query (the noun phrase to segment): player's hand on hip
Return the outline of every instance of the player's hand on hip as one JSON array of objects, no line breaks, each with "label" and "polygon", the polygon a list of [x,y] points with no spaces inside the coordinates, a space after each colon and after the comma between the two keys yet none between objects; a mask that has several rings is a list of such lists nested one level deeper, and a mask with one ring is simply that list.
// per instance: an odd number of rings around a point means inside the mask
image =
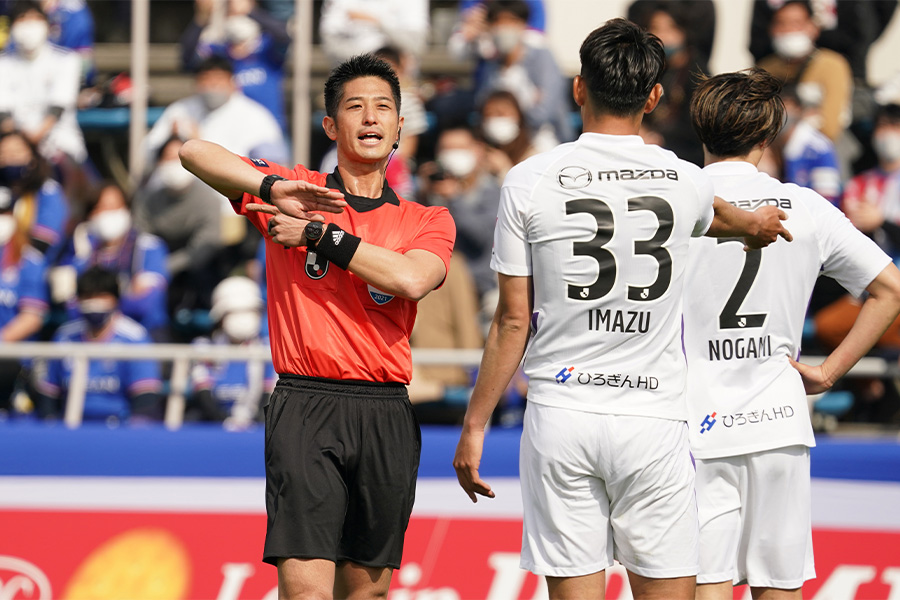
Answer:
[{"label": "player's hand on hip", "polygon": [[793,358],[789,357],[790,365],[800,373],[804,386],[805,390],[808,395],[819,394],[829,390],[834,384],[834,382],[827,372],[824,365],[812,366],[797,362]]},{"label": "player's hand on hip", "polygon": [[324,217],[318,214],[310,214],[309,218],[303,219],[287,215],[279,211],[277,207],[266,204],[247,204],[246,210],[271,215],[267,222],[267,232],[272,241],[282,245],[286,248],[292,247],[305,246],[307,242],[305,235],[305,227],[311,221],[317,221],[324,222]]},{"label": "player's hand on hip", "polygon": [[464,430],[459,441],[453,463],[460,485],[473,502],[477,502],[477,495],[494,498],[495,494],[487,483],[480,478],[478,470],[483,450],[484,432],[480,431],[476,432]]},{"label": "player's hand on hip", "polygon": [[765,206],[755,211],[753,214],[757,222],[758,226],[756,235],[748,236],[744,238],[745,242],[745,250],[753,250],[763,248],[774,242],[780,237],[790,242],[793,238],[789,231],[784,227],[782,221],[787,220],[788,216],[784,211],[773,206]]},{"label": "player's hand on hip", "polygon": [[343,212],[343,207],[347,205],[342,192],[299,180],[282,180],[274,182],[270,190],[271,203],[286,215],[302,219],[310,220],[312,212],[322,212],[339,213]]}]

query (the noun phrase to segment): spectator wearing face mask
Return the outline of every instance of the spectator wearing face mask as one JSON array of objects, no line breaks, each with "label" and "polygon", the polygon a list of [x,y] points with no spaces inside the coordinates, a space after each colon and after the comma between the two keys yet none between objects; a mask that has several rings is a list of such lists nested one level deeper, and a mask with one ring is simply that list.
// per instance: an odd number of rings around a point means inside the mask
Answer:
[{"label": "spectator wearing face mask", "polygon": [[523,0],[494,0],[487,5],[487,20],[496,53],[492,59],[486,61],[476,83],[475,94],[476,105],[480,105],[491,92],[498,89],[507,90],[515,94],[531,128],[537,132],[546,127],[552,132],[558,142],[566,142],[575,138],[569,116],[569,88],[551,52],[534,35],[528,35],[529,5]]},{"label": "spectator wearing face mask", "polygon": [[[13,196],[7,188],[0,187],[0,344],[30,340],[41,330],[48,307],[48,293],[45,280],[46,264],[43,256],[28,244],[28,229],[22,224],[17,206],[19,199]],[[22,361],[14,359],[1,359],[0,364],[0,416],[7,416],[11,409],[11,402],[23,365]]]},{"label": "spectator wearing face mask", "polygon": [[130,209],[124,192],[114,183],[105,183],[92,191],[86,203],[87,220],[77,225],[60,262],[61,268],[55,269],[52,283],[54,300],[61,302],[70,301],[75,291],[72,281],[92,267],[99,266],[116,273],[120,279],[121,289],[119,307],[122,313],[138,322],[160,342],[168,339],[168,318],[167,307],[168,275],[166,267],[168,252],[163,241],[156,236],[140,232],[134,228]]},{"label": "spectator wearing face mask", "polygon": [[51,167],[38,152],[36,147],[23,132],[13,131],[0,134],[0,186],[17,201],[17,213],[27,233],[28,243],[41,254],[47,255],[50,262],[54,261],[62,247],[64,230],[69,213],[69,205],[62,187],[50,177]]},{"label": "spectator wearing face mask", "polygon": [[214,55],[223,56],[230,60],[234,69],[234,80],[245,95],[266,107],[276,119],[283,131],[287,130],[283,91],[284,65],[291,39],[287,31],[286,23],[273,17],[251,0],[228,0],[224,31],[217,33],[210,25],[210,19],[213,8],[213,0],[195,0],[195,16],[181,37],[182,66],[188,70],[194,70],[207,58]]},{"label": "spectator wearing face mask", "polygon": [[487,145],[485,149],[488,170],[500,181],[504,179],[509,169],[530,156],[553,147],[553,138],[544,137],[536,139],[532,136],[530,128],[514,94],[505,90],[497,90],[489,95],[481,106],[479,132]]},{"label": "spectator wearing face mask", "polygon": [[[89,361],[83,417],[85,421],[105,421],[110,425],[128,422],[159,420],[162,415],[161,379],[158,362],[149,360],[120,360],[105,359]],[[60,328],[52,338],[55,343],[151,344],[147,331],[141,325],[123,314],[120,309],[118,275],[114,272],[99,266],[93,266],[79,276],[77,284],[78,317]],[[65,412],[65,401],[72,378],[72,360],[52,359],[47,361],[45,371],[36,385],[41,397],[38,403],[38,414],[43,417],[59,416]]]},{"label": "spectator wearing face mask", "polygon": [[0,131],[20,130],[40,150],[41,154],[55,164],[67,169],[66,163],[83,164],[88,157],[83,137],[76,120],[76,107],[82,72],[81,61],[76,53],[48,42],[49,28],[47,17],[37,2],[21,0],[14,5],[11,17],[10,37],[13,48],[0,54]]},{"label": "spectator wearing face mask", "polygon": [[[255,363],[244,361],[222,361],[218,362],[201,362],[194,365],[191,374],[192,393],[186,418],[190,420],[218,421],[223,423],[227,429],[244,429],[256,420],[262,403],[274,389],[276,374],[271,362]],[[259,285],[250,278],[239,276],[225,278],[214,290],[210,316],[216,325],[211,337],[197,339],[194,343],[198,345],[233,345],[245,347],[267,347],[268,341],[261,336],[262,327],[263,305]]]},{"label": "spectator wearing face mask", "polygon": [[170,314],[181,308],[194,309],[206,304],[213,288],[220,279],[215,263],[222,246],[222,227],[221,200],[216,192],[183,168],[177,154],[184,142],[179,138],[172,137],[162,148],[155,169],[136,192],[132,210],[135,228],[139,231],[159,237],[169,250],[166,266],[170,278],[169,297],[172,301]]},{"label": "spectator wearing face mask", "polygon": [[782,89],[781,95],[785,108],[786,122],[774,143],[768,148],[760,165],[761,169],[765,168],[769,174],[787,183],[792,183],[812,189],[837,206],[841,200],[842,182],[837,151],[833,142],[819,130],[821,93],[816,84],[807,83],[800,86],[789,84]]},{"label": "spectator wearing face mask", "polygon": [[758,66],[768,71],[785,83],[817,83],[822,91],[820,130],[835,143],[851,122],[851,98],[853,83],[850,66],[846,59],[836,52],[815,46],[820,31],[814,20],[811,5],[807,0],[789,0],[774,12],[769,29],[774,54],[765,57],[758,62]]},{"label": "spectator wearing face mask", "polygon": [[[497,277],[490,267],[491,253],[493,242],[493,229],[490,225],[496,220],[500,197],[500,181],[488,171],[484,148],[470,128],[460,126],[443,130],[437,142],[435,163],[425,163],[420,170],[420,192],[426,204],[447,206],[457,226],[455,250],[466,259],[475,282],[476,290],[481,301],[490,303],[497,286]],[[493,306],[488,312],[493,313]]]},{"label": "spectator wearing face mask", "polygon": [[900,258],[900,105],[888,104],[879,108],[872,141],[879,165],[852,178],[846,187],[841,208],[856,227],[871,237],[896,261]]},{"label": "spectator wearing face mask", "polygon": [[[216,143],[237,154],[270,160],[274,162],[288,162],[288,150],[281,128],[272,113],[263,106],[242,93],[234,81],[231,61],[224,57],[212,56],[199,64],[195,77],[195,93],[168,106],[144,140],[147,164],[153,164],[162,146],[174,135],[185,139],[200,138]],[[223,197],[222,201],[223,211],[232,211]]]}]

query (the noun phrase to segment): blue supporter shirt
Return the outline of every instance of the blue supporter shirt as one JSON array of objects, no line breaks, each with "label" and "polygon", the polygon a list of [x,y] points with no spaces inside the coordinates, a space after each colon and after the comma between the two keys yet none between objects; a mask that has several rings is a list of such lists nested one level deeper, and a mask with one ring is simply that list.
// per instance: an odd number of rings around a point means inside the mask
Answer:
[{"label": "blue supporter shirt", "polygon": [[13,261],[11,245],[0,246],[0,327],[4,326],[16,317],[20,312],[29,311],[44,314],[48,307],[49,297],[46,279],[46,264],[43,256],[38,252],[29,246],[25,246],[18,261]]},{"label": "blue supporter shirt", "polygon": [[64,229],[69,215],[69,205],[61,185],[54,180],[47,180],[36,195],[36,215],[31,231],[32,237],[48,246],[46,255],[53,257],[62,249]]},{"label": "blue supporter shirt", "polygon": [[287,124],[284,103],[283,83],[284,79],[284,64],[288,48],[275,43],[266,33],[262,33],[259,47],[245,58],[236,58],[229,53],[226,45],[201,43],[197,53],[201,56],[217,55],[227,57],[231,60],[234,70],[234,79],[245,95],[266,107],[276,119],[283,131],[287,131]]},{"label": "blue supporter shirt", "polygon": [[[89,366],[84,411],[84,420],[102,420],[112,416],[122,420],[127,419],[131,413],[130,399],[144,393],[161,391],[161,383],[159,363],[149,360],[91,360]],[[146,344],[151,343],[148,333],[140,324],[120,313],[112,317],[114,321],[111,331],[103,338],[89,341],[86,323],[80,318],[63,325],[52,338],[54,342],[98,343],[109,344]],[[39,384],[40,391],[52,397],[58,397],[68,389],[72,374],[72,359],[48,360],[45,377]]]},{"label": "blue supporter shirt", "polygon": [[827,199],[836,206],[841,198],[842,184],[836,149],[830,139],[805,121],[801,121],[795,127],[783,150],[784,160],[784,181],[812,189]]},{"label": "blue supporter shirt", "polygon": [[[195,392],[209,389],[222,410],[229,413],[236,402],[247,396],[253,384],[250,363],[245,361],[224,362],[215,363],[206,362],[194,365],[191,375],[193,389]],[[266,361],[262,375],[263,379],[255,387],[263,386],[258,392],[268,391],[273,388],[277,377],[272,361]],[[198,345],[212,344],[217,345],[226,345],[230,343],[224,334],[215,334],[212,339],[202,338],[194,342]],[[267,346],[269,340],[259,337],[253,344]],[[257,400],[258,396],[250,399],[253,403]]]},{"label": "blue supporter shirt", "polygon": [[[73,265],[79,275],[92,266],[99,265],[119,274],[122,287],[120,310],[139,323],[148,330],[152,331],[168,324],[167,304],[168,274],[166,264],[168,256],[168,250],[164,242],[156,236],[132,230],[123,244],[118,248],[111,250],[103,248],[99,239],[92,234],[88,234],[87,241],[90,246],[90,253],[76,252],[72,245],[61,263]],[[140,277],[143,284],[149,284],[149,290],[137,295],[129,290],[136,277]]]}]

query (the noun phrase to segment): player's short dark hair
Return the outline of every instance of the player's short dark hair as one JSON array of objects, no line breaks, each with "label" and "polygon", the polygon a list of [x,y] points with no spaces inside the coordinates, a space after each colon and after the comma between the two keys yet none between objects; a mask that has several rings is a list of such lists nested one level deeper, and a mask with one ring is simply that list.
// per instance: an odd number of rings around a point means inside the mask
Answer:
[{"label": "player's short dark hair", "polygon": [[88,298],[104,294],[110,294],[118,299],[120,295],[118,276],[115,272],[99,265],[95,265],[90,267],[79,276],[77,280],[77,297],[80,299]]},{"label": "player's short dark hair", "polygon": [[486,4],[487,11],[486,14],[486,19],[488,23],[495,23],[501,13],[506,13],[511,14],[521,21],[528,23],[531,15],[531,11],[529,5],[523,0],[489,0]]},{"label": "player's short dark hair", "polygon": [[345,83],[363,77],[377,77],[389,83],[398,114],[401,106],[401,96],[399,80],[395,72],[387,62],[370,53],[354,56],[333,69],[325,85],[324,93],[326,114],[334,120],[343,96]]},{"label": "player's short dark hair", "polygon": [[894,103],[890,103],[879,107],[877,111],[875,120],[876,126],[880,124],[900,125],[900,105]]},{"label": "player's short dark hair", "polygon": [[25,14],[32,11],[39,13],[47,21],[47,16],[40,3],[35,0],[18,0],[13,6],[10,12],[10,22],[12,23],[16,21]]},{"label": "player's short dark hair", "polygon": [[589,34],[580,47],[581,73],[593,104],[599,111],[620,117],[633,115],[642,110],[655,84],[659,82],[666,65],[664,47],[658,37],[642,29],[635,24],[622,18],[614,18]]},{"label": "player's short dark hair", "polygon": [[234,74],[234,67],[231,60],[228,58],[215,53],[200,61],[194,73],[199,74],[215,70],[224,71],[230,74]]},{"label": "player's short dark hair", "polygon": [[701,142],[712,155],[722,157],[735,157],[746,156],[754,147],[763,142],[767,145],[774,141],[784,124],[785,109],[780,93],[782,85],[779,79],[762,69],[754,67],[743,71],[720,74],[709,78],[703,77],[693,94],[690,107],[692,125]]}]

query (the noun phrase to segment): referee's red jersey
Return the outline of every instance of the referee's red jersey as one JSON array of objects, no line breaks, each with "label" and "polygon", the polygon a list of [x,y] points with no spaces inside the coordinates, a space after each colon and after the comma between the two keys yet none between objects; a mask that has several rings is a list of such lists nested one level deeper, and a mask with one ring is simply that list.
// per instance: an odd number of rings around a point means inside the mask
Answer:
[{"label": "referee's red jersey", "polygon": [[[247,211],[244,206],[260,200],[246,193],[241,199],[231,202],[235,211],[247,217],[266,239],[266,271],[271,348],[275,370],[280,373],[348,380],[409,383],[412,369],[409,339],[416,315],[416,303],[378,290],[351,273],[333,265],[302,248],[287,248],[272,242],[267,232],[268,214]],[[401,253],[414,249],[428,250],[438,256],[448,269],[455,238],[455,225],[448,211],[442,207],[427,207],[399,198],[387,185],[381,199],[357,197],[347,192],[337,172],[327,175],[297,166],[292,170],[265,160],[244,158],[247,162],[263,173],[279,175],[288,179],[302,180],[342,191],[349,205],[340,214],[322,213],[327,223],[332,223],[372,244]]]}]

